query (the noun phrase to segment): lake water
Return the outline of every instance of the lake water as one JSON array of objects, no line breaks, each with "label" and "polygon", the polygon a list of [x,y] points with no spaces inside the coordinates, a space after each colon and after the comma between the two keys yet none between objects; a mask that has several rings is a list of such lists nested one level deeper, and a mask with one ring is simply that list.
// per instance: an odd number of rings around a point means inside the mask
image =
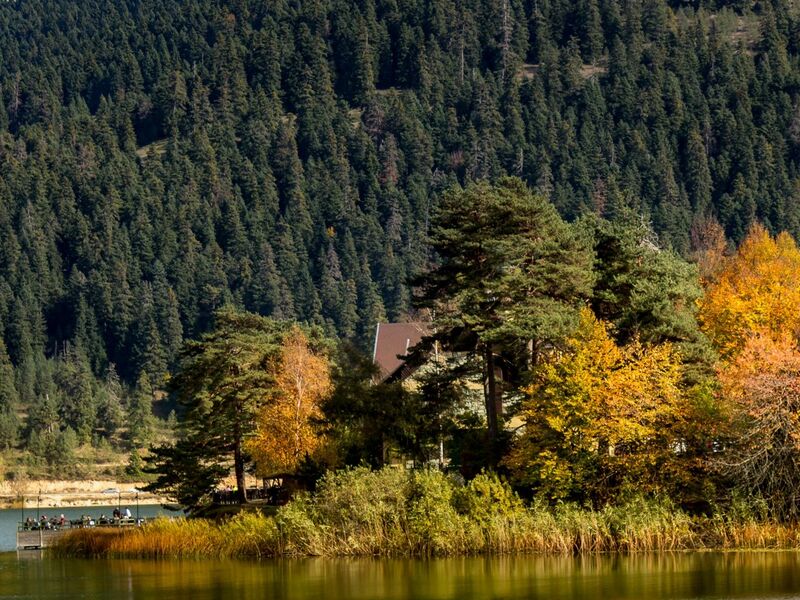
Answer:
[{"label": "lake water", "polygon": [[527,556],[422,560],[332,560],[328,559],[236,561],[59,560],[36,553],[0,553],[0,600],[54,599],[207,600],[269,599],[273,600],[478,600],[635,600],[748,598],[755,599],[800,598],[800,552],[742,552],[738,553],[681,553],[653,555],[574,557]]},{"label": "lake water", "polygon": [[[37,518],[37,513],[36,509],[25,508],[24,515],[20,509],[0,509],[0,552],[14,550],[16,549],[16,534],[18,523],[28,517]],[[41,507],[38,514],[49,517],[58,517],[63,513],[67,519],[79,519],[84,513],[97,519],[102,513],[110,517],[115,507],[84,506],[80,507],[61,508]],[[165,510],[159,505],[140,505],[138,508],[140,517],[147,518],[165,514],[172,515],[177,514]],[[123,511],[127,506],[131,510],[132,516],[137,517],[137,508],[135,504],[126,504],[124,499],[120,507]],[[0,594],[2,594],[2,588],[0,588]]]}]

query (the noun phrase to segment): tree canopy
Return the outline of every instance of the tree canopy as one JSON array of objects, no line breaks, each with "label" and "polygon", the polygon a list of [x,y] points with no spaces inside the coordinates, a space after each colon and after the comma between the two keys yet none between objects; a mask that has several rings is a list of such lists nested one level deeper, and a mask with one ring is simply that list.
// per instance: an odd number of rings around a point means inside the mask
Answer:
[{"label": "tree canopy", "polygon": [[[798,203],[800,52],[793,38],[800,19],[787,0],[745,6],[741,3],[601,0],[576,3],[520,0],[499,3],[487,0],[414,2],[319,0],[299,3],[273,2],[27,0],[0,4],[0,331],[12,365],[23,418],[15,432],[24,443],[33,431],[23,417],[49,401],[66,415],[72,390],[52,377],[63,362],[84,363],[93,381],[79,409],[88,415],[70,425],[82,440],[122,442],[95,418],[112,365],[121,385],[120,401],[125,407],[143,371],[157,391],[177,368],[180,344],[209,330],[216,310],[227,304],[262,315],[308,322],[367,350],[376,321],[405,319],[413,308],[413,289],[407,282],[437,259],[428,239],[444,193],[453,186],[516,175],[569,222],[591,212],[617,222],[642,214],[658,236],[663,258],[696,253],[696,233],[714,219],[733,243],[741,242],[755,219],[773,233],[800,235]],[[508,327],[546,330],[565,324],[550,306],[546,324],[532,307]],[[659,321],[666,336],[686,335],[680,312]],[[638,319],[660,308],[640,306]]]},{"label": "tree canopy", "polygon": [[585,307],[577,333],[567,341],[565,354],[537,369],[523,405],[524,433],[516,440],[507,462],[518,481],[531,485],[552,499],[609,499],[626,480],[642,491],[659,489],[658,475],[665,462],[676,460],[675,444],[680,441],[675,425],[685,416],[684,398],[680,388],[681,360],[672,344],[647,345],[636,339],[621,347],[614,341],[608,324],[598,319]]},{"label": "tree canopy", "polygon": [[[198,340],[186,344],[181,354],[181,367],[170,384],[183,409],[176,443],[154,448],[149,470],[160,475],[149,488],[166,492],[189,506],[195,505],[217,486],[232,469],[236,479],[236,489],[240,503],[246,501],[245,471],[253,461],[248,452],[251,439],[266,469],[272,460],[278,465],[291,460],[296,461],[303,442],[308,442],[303,418],[309,409],[301,404],[316,401],[326,386],[316,384],[303,390],[304,379],[291,378],[293,373],[308,378],[322,373],[307,374],[302,361],[319,361],[307,353],[306,337],[290,324],[248,313],[223,310],[215,314],[214,328]],[[292,409],[300,402],[300,413],[286,410],[288,400]],[[281,437],[276,440],[272,428],[281,426]],[[268,448],[264,440],[269,440],[272,445]]]}]

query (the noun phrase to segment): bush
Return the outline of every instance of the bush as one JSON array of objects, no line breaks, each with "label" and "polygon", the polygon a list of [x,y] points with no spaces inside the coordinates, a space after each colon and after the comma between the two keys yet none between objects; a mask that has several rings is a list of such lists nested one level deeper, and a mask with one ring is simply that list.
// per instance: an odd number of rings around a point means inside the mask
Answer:
[{"label": "bush", "polygon": [[455,492],[453,482],[439,471],[419,471],[411,475],[407,503],[408,553],[427,556],[434,555],[459,554],[469,550],[470,545],[467,539],[467,522],[457,511],[454,505]]}]

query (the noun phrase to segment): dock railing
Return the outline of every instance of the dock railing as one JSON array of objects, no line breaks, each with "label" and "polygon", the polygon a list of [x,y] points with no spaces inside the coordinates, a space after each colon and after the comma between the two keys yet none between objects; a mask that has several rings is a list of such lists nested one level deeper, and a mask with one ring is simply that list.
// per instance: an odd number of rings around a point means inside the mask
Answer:
[{"label": "dock railing", "polygon": [[[116,495],[116,509],[114,513],[122,516],[107,517],[103,514],[100,518],[85,515],[80,518],[69,519],[58,517],[46,518],[41,515],[42,508],[41,501],[42,495],[41,490],[36,497],[36,519],[30,513],[26,518],[26,509],[32,513],[34,507],[26,507],[26,496],[20,496],[20,519],[17,523],[17,549],[36,548],[45,548],[67,530],[78,528],[97,527],[121,528],[139,526],[154,519],[140,517],[138,491],[124,492],[114,489],[106,493]],[[135,512],[129,515],[122,511],[123,499],[132,507],[135,501]],[[96,505],[95,508],[108,510],[112,506],[106,505]],[[57,508],[50,506],[48,512]],[[76,497],[83,497],[83,494],[75,494]]]}]

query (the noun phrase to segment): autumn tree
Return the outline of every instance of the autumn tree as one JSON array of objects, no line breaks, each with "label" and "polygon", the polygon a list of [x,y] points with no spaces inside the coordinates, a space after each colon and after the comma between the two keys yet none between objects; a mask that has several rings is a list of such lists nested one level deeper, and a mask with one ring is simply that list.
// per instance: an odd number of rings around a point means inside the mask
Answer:
[{"label": "autumn tree", "polygon": [[800,335],[800,312],[797,308],[800,304],[800,249],[789,234],[783,233],[773,238],[763,226],[756,224],[751,227],[749,234],[709,288],[701,302],[700,318],[704,329],[723,355],[730,356],[742,350],[752,335],[761,334],[778,338],[788,333],[796,338]]},{"label": "autumn tree", "polygon": [[692,258],[698,266],[699,275],[704,282],[712,282],[720,271],[724,268],[728,243],[723,229],[717,220],[711,217],[706,217],[695,220],[690,231],[690,238]]},{"label": "autumn tree", "polygon": [[787,334],[776,336],[763,334],[749,337],[740,352],[730,361],[721,367],[719,377],[734,429],[730,444],[718,462],[725,474],[748,493],[763,496],[779,517],[797,518],[800,514],[800,389],[800,355],[796,340]]},{"label": "autumn tree", "polygon": [[646,345],[636,340],[622,347],[614,341],[609,324],[598,320],[589,309],[582,309],[579,329],[566,345],[567,349],[562,356],[539,366],[534,373],[533,383],[526,389],[521,416],[525,422],[524,432],[517,439],[506,461],[518,483],[531,486],[549,499],[606,499],[627,480],[643,490],[658,488],[660,470],[667,461],[675,460],[676,437],[672,429],[681,416],[682,395],[679,385],[681,374],[680,359],[672,344]]},{"label": "autumn tree", "polygon": [[283,339],[278,355],[269,368],[273,373],[274,380],[271,400],[256,412],[256,435],[248,441],[247,448],[254,459],[259,473],[265,476],[269,474],[295,471],[304,457],[313,455],[321,440],[314,423],[321,417],[321,404],[328,396],[331,390],[330,368],[327,357],[310,347],[308,338],[299,327],[294,326]]},{"label": "autumn tree", "polygon": [[175,496],[182,504],[195,505],[233,468],[236,479],[238,500],[246,503],[245,470],[249,462],[244,442],[255,431],[255,416],[266,403],[275,397],[275,376],[272,366],[280,348],[281,341],[288,328],[287,324],[244,312],[223,310],[215,314],[214,329],[197,340],[187,342],[182,350],[180,369],[171,382],[171,389],[183,409],[183,420],[179,423],[177,443],[153,448],[147,471],[159,474],[157,480],[148,488]]}]

